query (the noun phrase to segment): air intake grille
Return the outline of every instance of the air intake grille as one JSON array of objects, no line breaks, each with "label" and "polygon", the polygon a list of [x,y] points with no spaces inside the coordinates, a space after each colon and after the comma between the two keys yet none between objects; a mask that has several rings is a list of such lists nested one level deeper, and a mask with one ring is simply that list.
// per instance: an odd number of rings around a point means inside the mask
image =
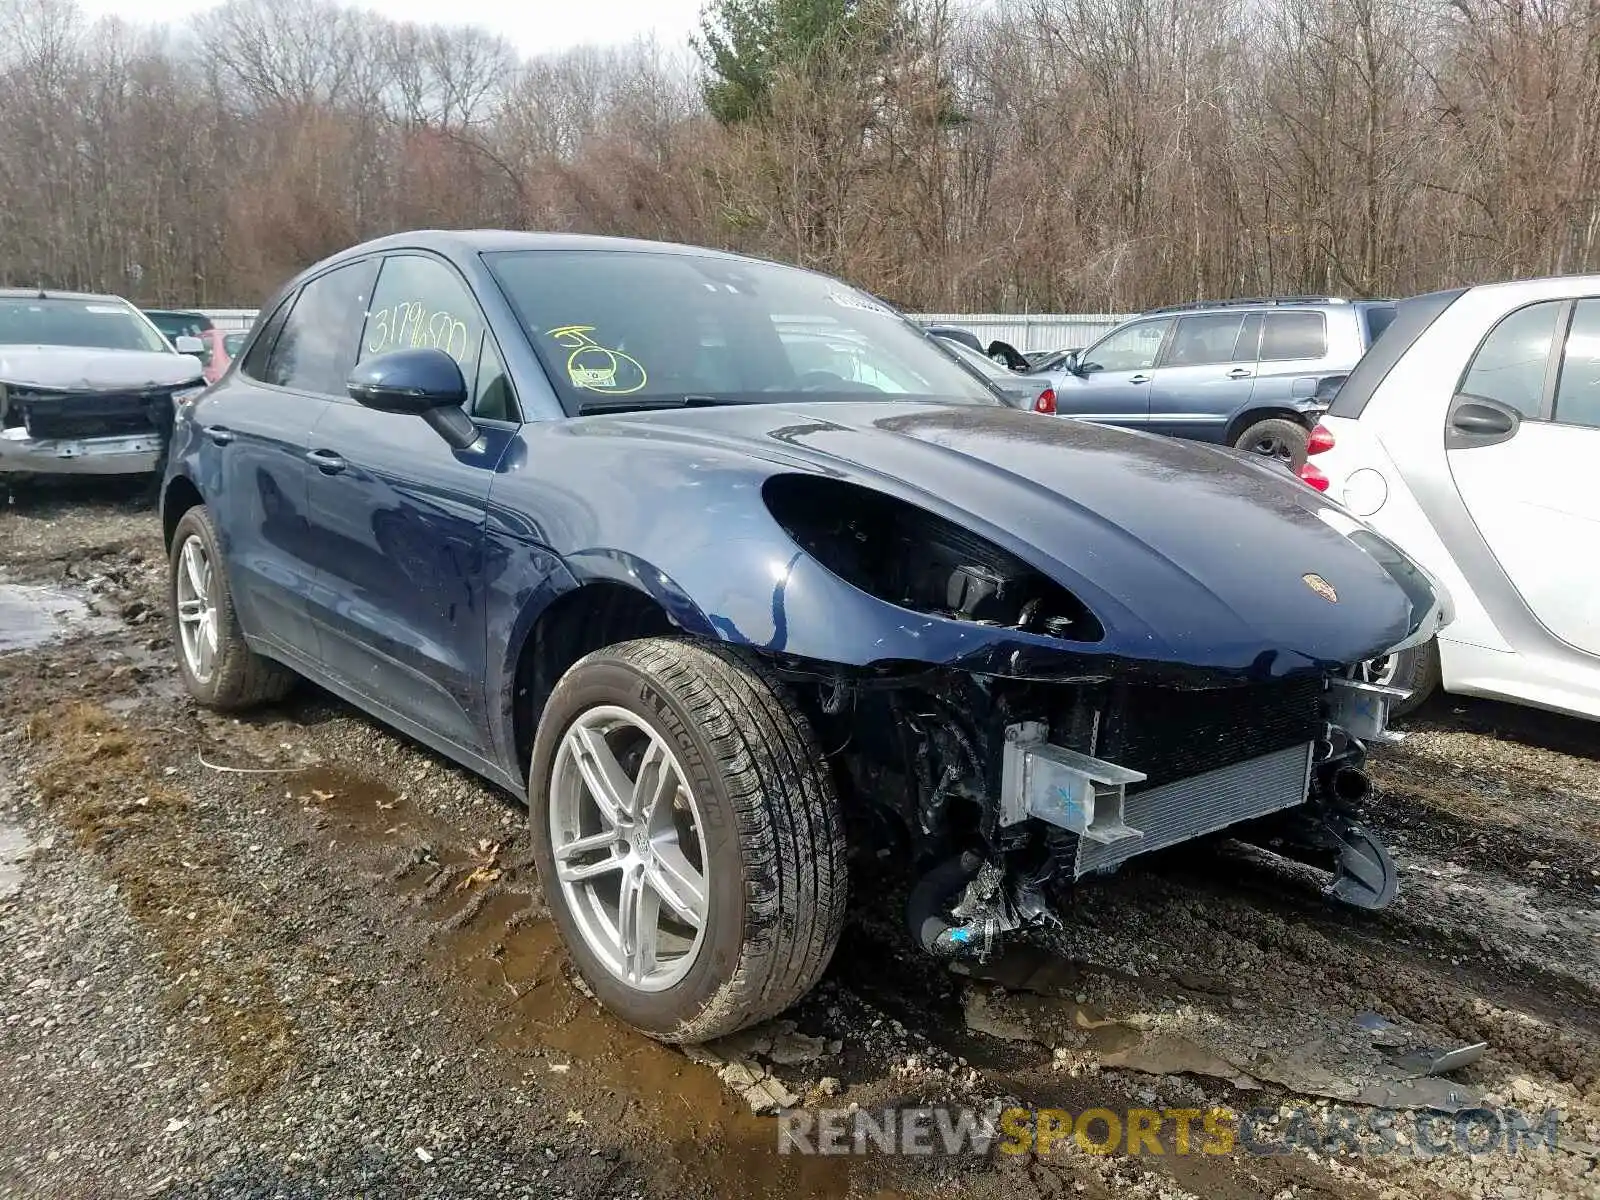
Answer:
[{"label": "air intake grille", "polygon": [[81,438],[149,434],[156,430],[154,415],[159,407],[170,404],[169,392],[135,393],[33,393],[14,388],[10,394],[11,404],[20,412],[29,437],[41,439]]},{"label": "air intake grille", "polygon": [[1108,709],[1094,756],[1146,773],[1148,780],[1140,788],[1153,788],[1314,740],[1322,733],[1322,680],[1311,678],[1200,691],[1131,686],[1114,695]]},{"label": "air intake grille", "polygon": [[1124,823],[1143,832],[1143,838],[1129,838],[1104,845],[1080,838],[1075,867],[1077,876],[1111,867],[1133,856],[1159,850],[1243,821],[1295,806],[1306,799],[1313,743],[1307,742],[1247,761],[1125,797]]}]

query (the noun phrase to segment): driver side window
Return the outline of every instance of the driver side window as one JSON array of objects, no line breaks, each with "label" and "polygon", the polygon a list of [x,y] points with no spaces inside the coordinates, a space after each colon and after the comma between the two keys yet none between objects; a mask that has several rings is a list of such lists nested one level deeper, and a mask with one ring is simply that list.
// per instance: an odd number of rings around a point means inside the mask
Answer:
[{"label": "driver side window", "polygon": [[384,259],[362,335],[358,362],[400,349],[430,347],[445,350],[458,362],[470,393],[478,377],[480,353],[484,342],[484,324],[473,298],[460,278],[443,262],[418,254],[397,254]]},{"label": "driver side window", "polygon": [[1154,367],[1165,337],[1173,322],[1171,317],[1128,325],[1115,331],[1084,354],[1083,367],[1086,371],[1125,371],[1146,370]]},{"label": "driver side window", "polygon": [[1501,320],[1485,339],[1474,358],[1458,391],[1472,396],[1497,401],[1517,411],[1526,419],[1538,419],[1541,414],[1547,369],[1558,320],[1564,301],[1539,302],[1513,312]]}]

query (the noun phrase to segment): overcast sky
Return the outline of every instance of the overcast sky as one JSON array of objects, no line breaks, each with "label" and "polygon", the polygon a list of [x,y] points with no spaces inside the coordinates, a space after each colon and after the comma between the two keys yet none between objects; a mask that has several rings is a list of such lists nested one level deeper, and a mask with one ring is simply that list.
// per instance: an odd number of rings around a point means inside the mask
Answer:
[{"label": "overcast sky", "polygon": [[[519,0],[409,0],[356,0],[358,6],[380,11],[390,19],[432,23],[480,25],[503,35],[525,55],[533,55],[584,44],[615,44],[654,34],[664,46],[683,45],[698,26],[698,16],[703,0]],[[79,0],[84,10],[93,16],[116,14],[130,21],[150,24],[179,22],[216,5],[220,0]]]}]

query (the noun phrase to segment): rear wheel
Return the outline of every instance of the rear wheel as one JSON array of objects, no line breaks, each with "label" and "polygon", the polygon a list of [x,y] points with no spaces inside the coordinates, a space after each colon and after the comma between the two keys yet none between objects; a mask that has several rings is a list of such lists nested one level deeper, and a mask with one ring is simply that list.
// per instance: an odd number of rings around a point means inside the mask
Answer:
[{"label": "rear wheel", "polygon": [[233,608],[231,590],[213,526],[203,505],[186,510],[173,533],[169,563],[169,601],[180,676],[190,694],[204,706],[221,710],[236,710],[283,698],[293,685],[296,676],[287,668],[252,651],[246,643]]},{"label": "rear wheel", "polygon": [[839,936],[846,902],[845,844],[838,802],[808,722],[760,663],[724,648],[655,637],[603,649],[583,658],[556,685],[539,723],[529,778],[531,841],[546,900],[579,972],[604,1004],[623,1019],[661,1040],[693,1043],[722,1036],[780,1012],[809,990],[827,965]]},{"label": "rear wheel", "polygon": [[1271,418],[1251,424],[1234,442],[1236,448],[1277,460],[1297,470],[1305,461],[1308,432],[1297,422],[1283,418]]}]

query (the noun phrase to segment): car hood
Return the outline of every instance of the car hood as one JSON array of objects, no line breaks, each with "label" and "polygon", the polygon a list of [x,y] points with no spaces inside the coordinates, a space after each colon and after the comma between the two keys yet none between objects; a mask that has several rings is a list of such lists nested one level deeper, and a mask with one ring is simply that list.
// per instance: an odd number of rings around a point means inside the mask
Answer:
[{"label": "car hood", "polygon": [[101,392],[172,387],[201,380],[202,368],[195,357],[175,353],[32,345],[0,345],[0,384],[46,391],[81,392]]},{"label": "car hood", "polygon": [[820,471],[900,497],[967,527],[1020,557],[1073,591],[1106,626],[1108,654],[1266,676],[1362,661],[1438,623],[1445,603],[1419,569],[1350,516],[1277,466],[1209,446],[997,407],[835,402],[674,410],[572,421],[569,431],[655,443],[689,444],[764,461],[769,471]]}]

